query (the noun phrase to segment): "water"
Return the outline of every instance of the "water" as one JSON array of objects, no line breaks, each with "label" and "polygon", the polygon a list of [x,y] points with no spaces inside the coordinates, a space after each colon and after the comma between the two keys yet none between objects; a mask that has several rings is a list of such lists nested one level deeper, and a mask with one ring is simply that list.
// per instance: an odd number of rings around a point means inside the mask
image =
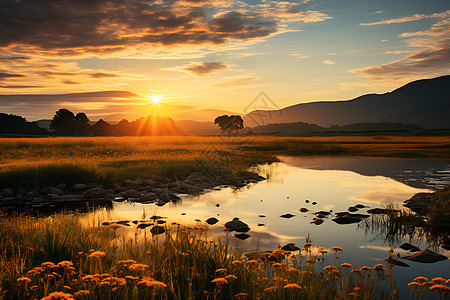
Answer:
[{"label": "water", "polygon": [[[226,188],[214,190],[199,196],[185,196],[181,203],[159,207],[153,204],[115,203],[113,209],[107,213],[107,217],[112,221],[141,219],[143,212],[150,216],[154,214],[167,217],[168,223],[176,222],[188,225],[196,225],[195,219],[205,220],[210,217],[219,218],[219,223],[210,227],[208,234],[210,238],[225,240],[227,233],[223,231],[224,223],[238,217],[250,226],[250,238],[243,242],[229,234],[229,241],[236,247],[244,247],[246,251],[258,249],[271,250],[292,241],[302,248],[308,233],[314,245],[329,249],[334,246],[340,246],[344,251],[339,253],[339,264],[345,262],[351,263],[353,267],[370,266],[384,262],[391,247],[402,256],[409,253],[397,247],[406,241],[423,249],[430,247],[425,240],[400,238],[387,240],[380,231],[371,231],[361,224],[338,225],[332,221],[333,216],[326,218],[324,223],[318,226],[310,223],[314,217],[313,212],[323,210],[336,212],[346,211],[349,206],[363,204],[369,208],[380,207],[388,203],[401,206],[402,202],[418,192],[429,192],[450,182],[450,161],[378,159],[370,158],[340,158],[324,157],[316,158],[282,157],[282,162],[255,168],[262,175],[269,179],[237,190]],[[422,264],[402,259],[410,268],[396,267],[393,272],[396,277],[403,297],[409,297],[409,288],[405,285],[418,276],[424,276],[430,279],[439,276],[450,279],[450,260],[429,264]],[[430,249],[449,257],[450,253],[437,245]],[[285,213],[295,214],[291,219],[280,218]],[[305,213],[298,212],[303,206],[311,211]],[[357,213],[366,213],[366,209],[362,209]],[[333,258],[331,253],[325,263]],[[264,219],[258,215],[265,215]]]}]

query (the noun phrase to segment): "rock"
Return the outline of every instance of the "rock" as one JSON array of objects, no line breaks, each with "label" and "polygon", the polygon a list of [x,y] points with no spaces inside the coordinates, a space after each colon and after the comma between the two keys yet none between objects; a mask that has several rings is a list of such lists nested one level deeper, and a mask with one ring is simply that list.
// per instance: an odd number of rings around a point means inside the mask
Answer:
[{"label": "rock", "polygon": [[48,194],[50,194],[63,195],[64,193],[64,191],[58,188],[54,187],[50,187],[48,190]]},{"label": "rock", "polygon": [[261,226],[265,226],[265,224],[263,223],[259,223],[256,225],[260,227]]},{"label": "rock", "polygon": [[158,235],[164,233],[165,231],[164,227],[160,226],[155,226],[149,231],[154,235]]},{"label": "rock", "polygon": [[315,213],[317,216],[318,214],[326,216],[330,215],[331,213],[327,211],[320,211]]},{"label": "rock", "polygon": [[60,183],[62,184],[59,184],[55,187],[62,190],[66,189],[66,184],[64,183]]},{"label": "rock", "polygon": [[141,178],[137,178],[134,180],[134,184],[139,185],[140,185],[144,184],[144,180]]},{"label": "rock", "polygon": [[306,208],[300,208],[299,211],[302,212],[307,212],[310,211]]},{"label": "rock", "polygon": [[102,224],[103,226],[107,226],[110,225],[110,222],[103,222]]},{"label": "rock", "polygon": [[213,217],[209,218],[206,220],[206,223],[210,224],[208,225],[213,225],[217,223],[219,220],[217,218]]},{"label": "rock", "polygon": [[313,202],[310,204],[315,205],[317,204],[317,202]]},{"label": "rock", "polygon": [[292,251],[300,250],[299,247],[297,247],[295,243],[291,242],[292,243],[289,243],[281,247],[281,249],[285,251],[289,251],[294,252]]},{"label": "rock", "polygon": [[352,217],[347,215],[345,216],[337,217],[333,219],[334,222],[341,225],[345,224],[349,224],[356,223],[360,222],[362,219],[360,218]]},{"label": "rock", "polygon": [[366,206],[362,204],[358,204],[354,206],[357,208],[360,209],[367,207]]},{"label": "rock", "polygon": [[264,215],[259,215],[258,217],[263,218],[267,217]]},{"label": "rock", "polygon": [[306,201],[305,199],[305,203],[309,203],[311,201],[307,199]]},{"label": "rock", "polygon": [[87,197],[88,198],[96,198],[103,197],[107,192],[101,187],[94,187],[90,189],[84,192],[83,191],[83,196]]},{"label": "rock", "polygon": [[388,214],[390,210],[386,209],[378,208],[373,208],[375,209],[371,209],[367,211],[368,213],[373,214]]},{"label": "rock", "polygon": [[387,259],[385,259],[386,262],[391,265],[393,264],[401,267],[410,267],[409,265],[401,261],[393,259],[390,255]]},{"label": "rock", "polygon": [[7,188],[3,189],[1,192],[2,196],[7,197],[12,197],[14,194],[12,190],[13,189]]},{"label": "rock", "polygon": [[72,188],[73,191],[81,191],[86,189],[87,187],[87,185],[82,183],[79,183],[72,186]]},{"label": "rock", "polygon": [[239,239],[244,240],[249,238],[250,236],[250,235],[243,233],[239,234],[235,234],[234,236]]},{"label": "rock", "polygon": [[420,248],[417,247],[408,243],[405,243],[399,246],[399,247],[404,250],[412,252],[415,252],[420,251]]},{"label": "rock", "polygon": [[320,225],[325,222],[323,221],[325,220],[320,219],[315,219],[311,222],[309,222],[316,225]]},{"label": "rock", "polygon": [[152,224],[148,223],[142,223],[138,225],[137,228],[142,229],[144,229],[150,226],[152,226]]},{"label": "rock", "polygon": [[37,204],[44,203],[47,201],[44,199],[39,197],[35,197],[32,202],[33,204]]},{"label": "rock", "polygon": [[48,194],[47,196],[48,198],[53,200],[58,199],[60,199],[61,196],[57,194]]},{"label": "rock", "polygon": [[295,216],[295,215],[288,213],[286,214],[284,214],[279,217],[286,218],[291,218]]},{"label": "rock", "polygon": [[320,219],[326,218],[326,216],[322,214],[316,214],[317,218],[322,218]]},{"label": "rock", "polygon": [[220,204],[217,203],[215,206],[218,207],[220,207]]},{"label": "rock", "polygon": [[167,203],[165,202],[160,200],[156,202],[156,205],[159,206],[163,206]]},{"label": "rock", "polygon": [[150,179],[145,179],[144,182],[145,185],[150,186],[156,186],[157,184],[154,180]]},{"label": "rock", "polygon": [[424,263],[432,263],[444,260],[448,259],[447,258],[447,257],[434,252],[428,249],[424,249],[418,253],[411,256],[404,257],[402,258],[417,262]]},{"label": "rock", "polygon": [[233,220],[226,223],[225,222],[225,227],[230,231],[244,232],[248,232],[250,230],[249,226],[245,223],[239,220],[237,217],[233,219]]},{"label": "rock", "polygon": [[349,212],[353,212],[358,211],[358,208],[352,206],[347,209]]},{"label": "rock", "polygon": [[141,197],[141,193],[137,191],[134,189],[130,189],[125,192],[125,196],[128,198],[139,198]]},{"label": "rock", "polygon": [[33,198],[38,196],[39,194],[39,193],[35,191],[31,191],[29,192],[24,196],[28,198]]},{"label": "rock", "polygon": [[152,201],[156,199],[157,197],[155,193],[147,193],[143,195],[139,198],[139,201]]}]

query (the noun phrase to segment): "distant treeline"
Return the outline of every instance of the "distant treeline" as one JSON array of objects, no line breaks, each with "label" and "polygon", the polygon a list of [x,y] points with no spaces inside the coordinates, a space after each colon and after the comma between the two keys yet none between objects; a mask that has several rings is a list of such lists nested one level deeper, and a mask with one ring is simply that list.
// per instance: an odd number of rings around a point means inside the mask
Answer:
[{"label": "distant treeline", "polygon": [[303,122],[294,122],[290,123],[280,123],[263,125],[263,126],[254,127],[252,131],[256,133],[298,133],[309,132],[332,131],[365,131],[388,130],[419,130],[424,128],[417,125],[412,125],[397,123],[369,123],[358,123],[347,125],[340,126],[334,125],[328,128],[319,126],[315,124]]},{"label": "distant treeline", "polygon": [[13,134],[36,135],[48,135],[48,131],[46,129],[39,127],[36,122],[27,122],[25,118],[20,116],[14,115],[12,114],[0,113],[0,134]]},{"label": "distant treeline", "polygon": [[25,118],[15,115],[0,113],[0,134],[48,135],[67,136],[107,136],[164,135],[174,135],[179,134],[177,127],[171,118],[155,117],[150,116],[140,118],[131,122],[125,119],[116,124],[111,124],[101,119],[92,125],[87,115],[81,112],[75,114],[69,110],[65,109],[60,109],[55,114],[50,124],[50,131],[40,127],[36,122],[27,122]]}]

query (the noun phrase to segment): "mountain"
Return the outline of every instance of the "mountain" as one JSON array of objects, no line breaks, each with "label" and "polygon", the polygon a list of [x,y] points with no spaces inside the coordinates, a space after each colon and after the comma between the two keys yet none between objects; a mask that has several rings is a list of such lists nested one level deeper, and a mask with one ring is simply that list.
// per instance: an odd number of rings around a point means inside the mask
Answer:
[{"label": "mountain", "polygon": [[341,101],[326,101],[303,103],[291,106],[278,110],[254,110],[243,117],[246,126],[253,127],[274,123],[280,123],[303,122],[316,124],[323,127],[329,127],[333,125],[343,126],[355,123],[398,122],[406,124],[415,124],[427,128],[450,127],[450,81],[450,75],[440,77],[415,81],[407,84],[391,92],[383,94],[367,94],[351,100]]},{"label": "mountain", "polygon": [[212,122],[202,122],[191,120],[175,120],[176,127],[181,131],[183,135],[216,135],[221,133],[219,126],[215,124]]}]

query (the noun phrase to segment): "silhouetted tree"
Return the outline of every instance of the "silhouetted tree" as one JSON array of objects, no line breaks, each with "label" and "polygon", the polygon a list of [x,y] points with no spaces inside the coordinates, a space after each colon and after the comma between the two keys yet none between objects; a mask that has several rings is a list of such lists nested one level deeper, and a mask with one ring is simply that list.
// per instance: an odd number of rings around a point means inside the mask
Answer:
[{"label": "silhouetted tree", "polygon": [[27,122],[25,118],[23,117],[11,114],[0,113],[0,133],[5,134],[19,134],[42,135],[46,135],[49,133],[46,129],[39,127],[36,122]]},{"label": "silhouetted tree", "polygon": [[91,127],[89,124],[89,120],[86,114],[82,112],[79,112],[75,117],[75,122],[76,134],[79,135],[89,135],[91,132]]},{"label": "silhouetted tree", "polygon": [[55,114],[52,120],[50,125],[50,129],[53,129],[57,135],[73,135],[76,133],[75,116],[71,111],[63,108],[63,109],[58,110]]},{"label": "silhouetted tree", "polygon": [[101,119],[95,123],[92,127],[92,131],[93,135],[100,136],[107,136],[112,134],[112,126],[104,120]]},{"label": "silhouetted tree", "polygon": [[217,126],[218,124],[223,134],[226,130],[230,135],[233,130],[236,130],[236,134],[237,134],[239,130],[244,128],[243,121],[243,119],[238,115],[233,115],[229,116],[227,115],[224,115],[217,117],[214,122]]}]

